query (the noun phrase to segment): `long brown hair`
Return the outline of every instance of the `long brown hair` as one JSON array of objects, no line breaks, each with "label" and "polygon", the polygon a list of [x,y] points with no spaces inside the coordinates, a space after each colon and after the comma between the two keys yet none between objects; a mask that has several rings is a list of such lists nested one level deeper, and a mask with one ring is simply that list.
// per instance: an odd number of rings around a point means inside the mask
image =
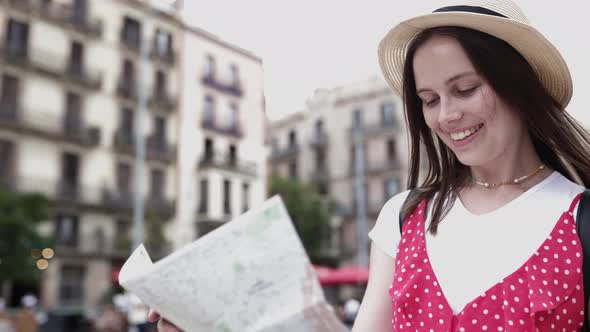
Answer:
[{"label": "long brown hair", "polygon": [[590,134],[575,120],[564,109],[544,88],[530,65],[520,53],[503,40],[477,30],[454,27],[438,27],[425,30],[416,37],[408,49],[403,76],[403,97],[410,141],[410,167],[407,185],[409,189],[417,188],[420,175],[422,148],[426,151],[428,164],[427,173],[418,189],[418,194],[406,204],[402,214],[407,216],[423,198],[433,199],[431,222],[428,230],[435,235],[438,225],[454,203],[458,192],[469,183],[469,168],[460,163],[454,154],[427,126],[422,111],[422,103],[417,95],[413,67],[413,59],[416,51],[432,37],[442,35],[451,37],[458,41],[477,71],[490,85],[496,93],[506,104],[517,112],[527,128],[535,149],[542,162],[575,182],[577,176],[586,188],[590,185]]}]

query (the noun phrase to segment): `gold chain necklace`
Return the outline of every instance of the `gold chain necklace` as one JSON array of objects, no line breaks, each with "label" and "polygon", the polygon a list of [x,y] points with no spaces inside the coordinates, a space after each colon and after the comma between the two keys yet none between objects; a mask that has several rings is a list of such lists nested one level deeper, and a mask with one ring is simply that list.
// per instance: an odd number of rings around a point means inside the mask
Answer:
[{"label": "gold chain necklace", "polygon": [[470,177],[471,181],[476,184],[485,187],[489,189],[501,186],[503,185],[518,184],[524,181],[533,176],[545,168],[545,165],[541,164],[541,165],[537,167],[537,168],[526,175],[518,178],[516,178],[510,181],[506,181],[498,183],[492,183],[482,182],[477,180],[471,176]]}]

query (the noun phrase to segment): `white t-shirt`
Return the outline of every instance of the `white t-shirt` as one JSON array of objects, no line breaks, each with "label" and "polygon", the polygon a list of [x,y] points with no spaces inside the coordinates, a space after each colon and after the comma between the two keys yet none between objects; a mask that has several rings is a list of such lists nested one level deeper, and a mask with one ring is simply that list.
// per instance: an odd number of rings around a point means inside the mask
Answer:
[{"label": "white t-shirt", "polygon": [[[526,261],[540,246],[551,232],[563,212],[568,210],[573,199],[585,188],[572,182],[556,171],[551,175],[507,204],[491,212],[480,215],[473,214],[466,209],[458,197],[447,215],[439,225],[436,236],[426,231],[426,246],[431,265],[448,302],[456,315],[465,305],[523,265]],[[405,191],[389,199],[382,208],[374,228],[369,232],[369,236],[379,249],[395,259],[397,248],[401,235],[399,228],[399,215],[400,209],[410,191]],[[427,213],[426,229],[430,221]]]}]

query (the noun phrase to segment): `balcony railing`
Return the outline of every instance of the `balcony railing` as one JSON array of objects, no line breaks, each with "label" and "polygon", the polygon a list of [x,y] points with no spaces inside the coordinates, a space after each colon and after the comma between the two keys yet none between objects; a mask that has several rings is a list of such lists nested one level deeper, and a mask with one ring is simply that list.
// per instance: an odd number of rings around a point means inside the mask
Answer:
[{"label": "balcony railing", "polygon": [[39,0],[0,0],[11,8],[22,11],[27,14],[32,14],[46,20],[63,26],[77,32],[85,35],[91,38],[100,38],[102,35],[103,25],[101,20],[87,17],[84,13],[76,13],[73,5],[69,3],[64,3],[46,2]]},{"label": "balcony railing", "polygon": [[[146,146],[146,160],[169,163],[174,162],[176,158],[176,147],[159,138],[153,136],[147,137]],[[127,155],[135,155],[135,145],[134,147],[135,138],[131,130],[124,130],[120,128],[115,133],[113,139],[113,148],[119,153]]]},{"label": "balcony railing", "polygon": [[310,179],[315,182],[328,182],[330,178],[330,173],[327,167],[325,165],[324,167],[316,168],[310,175]]},{"label": "balcony railing", "polygon": [[149,103],[152,108],[156,108],[163,111],[172,112],[176,109],[177,105],[176,98],[172,97],[167,91],[161,91],[155,90],[150,98]]},{"label": "balcony railing", "polygon": [[399,161],[396,157],[391,159],[389,159],[378,161],[371,161],[367,163],[367,171],[369,174],[390,172],[399,170],[401,166]]},{"label": "balcony railing", "polygon": [[326,133],[320,132],[322,133],[315,133],[310,140],[310,146],[315,147],[319,148],[327,146],[329,139],[328,135]]},{"label": "balcony railing", "polygon": [[160,61],[161,62],[170,65],[174,65],[176,61],[176,56],[175,51],[171,49],[163,52],[157,49],[158,48],[154,45],[150,53],[150,56],[152,60]]},{"label": "balcony railing", "polygon": [[387,136],[395,134],[399,128],[395,122],[391,121],[391,122],[371,124],[364,125],[361,127],[352,126],[349,130],[351,140],[354,140],[355,134],[361,131],[364,138],[387,135]]},{"label": "balcony railing", "polygon": [[[104,189],[102,193],[102,202],[105,208],[115,211],[121,211],[124,213],[130,214],[133,210],[134,198],[134,194],[131,190],[121,189]],[[173,216],[175,212],[175,201],[163,197],[148,195],[145,200],[146,216],[151,215],[167,220]]]},{"label": "balcony railing", "polygon": [[88,66],[81,63],[69,63],[65,59],[65,57],[61,57],[46,51],[26,49],[11,49],[4,46],[0,46],[0,61],[13,66],[32,72],[40,74],[59,80],[69,81],[70,83],[78,85],[88,89],[99,90],[102,85],[102,75],[100,71],[92,69]]},{"label": "balcony railing", "polygon": [[238,138],[242,138],[243,134],[241,127],[239,124],[232,125],[228,125],[224,126],[215,121],[211,119],[204,119],[202,122],[202,128],[213,131],[220,134],[231,136]]},{"label": "balcony railing", "polygon": [[156,160],[169,163],[174,161],[176,156],[176,150],[174,146],[168,143],[162,138],[154,136],[150,136],[147,140],[146,148],[147,158],[151,160]]},{"label": "balcony railing", "polygon": [[5,188],[16,192],[39,193],[44,195],[50,200],[59,204],[66,205],[98,206],[101,205],[101,195],[102,191],[100,188],[83,185],[74,181],[69,181],[49,179],[29,177],[19,177],[13,176],[6,180],[6,184]]},{"label": "balcony railing", "polygon": [[288,159],[295,158],[299,153],[300,149],[297,143],[295,143],[291,145],[284,148],[278,148],[272,151],[270,157],[271,160],[276,162]]},{"label": "balcony railing", "polygon": [[129,77],[128,78],[124,77],[119,80],[119,82],[117,86],[117,94],[122,98],[130,100],[137,101],[137,95],[136,82],[133,78]]},{"label": "balcony railing", "polygon": [[222,92],[238,97],[242,97],[244,93],[242,85],[239,81],[233,82],[224,82],[222,81],[214,75],[208,74],[210,75],[204,75],[201,80],[203,84],[218,91]]},{"label": "balcony railing", "polygon": [[199,169],[216,168],[251,176],[256,176],[257,170],[256,163],[252,162],[244,161],[240,160],[236,157],[232,157],[228,154],[218,153],[205,153],[201,158],[198,165]]},{"label": "balcony railing", "polygon": [[100,127],[95,126],[88,126],[77,121],[66,121],[64,117],[45,113],[39,113],[31,111],[27,111],[11,105],[0,105],[0,127],[11,130],[54,140],[78,145],[86,147],[96,147],[100,143],[101,135]]}]

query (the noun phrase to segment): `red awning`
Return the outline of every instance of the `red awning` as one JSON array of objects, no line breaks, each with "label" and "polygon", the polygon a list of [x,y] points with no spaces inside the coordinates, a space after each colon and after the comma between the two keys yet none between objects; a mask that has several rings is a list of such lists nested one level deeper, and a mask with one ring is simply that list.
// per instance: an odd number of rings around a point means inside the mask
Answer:
[{"label": "red awning", "polygon": [[360,284],[367,283],[368,279],[369,273],[368,269],[364,267],[351,265],[342,267],[337,269],[333,269],[328,267],[314,265],[314,268],[318,276],[321,285],[327,286],[328,285],[353,284]]}]

